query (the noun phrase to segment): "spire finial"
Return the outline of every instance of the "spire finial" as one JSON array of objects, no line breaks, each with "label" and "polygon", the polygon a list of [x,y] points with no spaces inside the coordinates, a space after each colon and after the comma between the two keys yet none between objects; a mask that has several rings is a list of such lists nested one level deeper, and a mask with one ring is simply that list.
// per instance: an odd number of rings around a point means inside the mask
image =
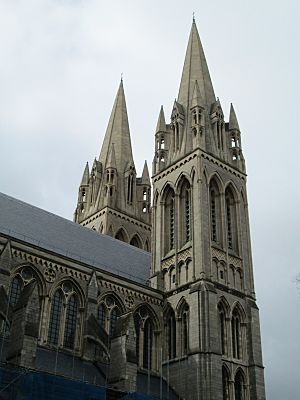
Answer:
[{"label": "spire finial", "polygon": [[194,23],[195,21],[195,12],[192,13],[193,21]]},{"label": "spire finial", "polygon": [[123,82],[123,72],[121,72],[121,82]]}]

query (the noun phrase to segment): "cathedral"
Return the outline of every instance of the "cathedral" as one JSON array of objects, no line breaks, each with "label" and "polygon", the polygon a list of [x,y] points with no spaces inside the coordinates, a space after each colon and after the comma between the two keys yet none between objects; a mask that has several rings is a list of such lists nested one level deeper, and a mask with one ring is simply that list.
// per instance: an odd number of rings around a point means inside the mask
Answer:
[{"label": "cathedral", "polygon": [[240,128],[233,104],[226,120],[220,101],[215,94],[196,24],[193,20],[187,47],[178,95],[167,120],[161,107],[154,136],[155,144],[151,179],[146,161],[141,176],[137,175],[133,158],[123,81],[121,80],[109,120],[99,157],[84,167],[72,222],[4,194],[0,194],[0,397],[4,399],[158,399],[212,400],[265,400],[265,394],[258,308],[255,295],[248,213],[245,160],[242,149]]}]

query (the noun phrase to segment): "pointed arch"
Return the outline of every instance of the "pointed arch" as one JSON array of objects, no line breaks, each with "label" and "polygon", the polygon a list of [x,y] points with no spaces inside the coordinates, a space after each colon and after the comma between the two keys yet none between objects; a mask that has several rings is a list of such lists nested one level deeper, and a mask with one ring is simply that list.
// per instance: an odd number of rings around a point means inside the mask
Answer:
[{"label": "pointed arch", "polygon": [[20,264],[12,270],[12,275],[13,277],[17,275],[21,276],[22,280],[29,282],[30,280],[26,279],[26,277],[22,277],[22,272],[23,270],[28,268],[32,273],[32,278],[36,280],[38,289],[39,295],[42,296],[46,295],[46,284],[45,279],[43,275],[39,269],[33,264],[29,262],[25,262],[27,263],[22,263]]},{"label": "pointed arch", "polygon": [[177,304],[176,312],[178,317],[179,325],[179,329],[180,339],[179,337],[180,345],[180,353],[182,356],[188,354],[189,344],[189,313],[190,311],[189,306],[184,297],[182,297],[179,301],[178,306]]},{"label": "pointed arch", "polygon": [[148,237],[145,241],[144,250],[148,252],[150,252],[150,247]]},{"label": "pointed arch", "polygon": [[138,248],[142,249],[143,248],[142,243],[142,241],[139,235],[137,233],[131,238],[130,242],[130,246],[131,245]]},{"label": "pointed arch", "polygon": [[158,329],[159,325],[158,319],[155,313],[149,305],[145,303],[142,303],[135,309],[134,314],[134,320],[136,335],[136,350],[138,365],[149,370],[157,368],[154,364],[154,360],[157,359],[157,347],[155,341],[154,331]]},{"label": "pointed arch", "polygon": [[231,328],[232,350],[232,354],[233,358],[238,359],[243,359],[244,348],[244,344],[245,324],[244,325],[245,317],[245,313],[242,307],[238,301],[232,306],[231,321]]},{"label": "pointed arch", "polygon": [[85,300],[85,296],[79,284],[73,278],[62,278],[50,291],[50,295],[48,329],[48,344],[56,347],[59,346],[72,350],[79,345],[82,317],[79,310],[84,306]]},{"label": "pointed arch", "polygon": [[225,192],[225,198],[226,220],[226,227],[227,247],[231,250],[237,252],[238,248],[238,234],[237,213],[237,209],[238,195],[236,190],[231,181],[230,183],[226,185]]},{"label": "pointed arch", "polygon": [[242,369],[243,368],[238,368],[235,374],[234,381],[234,388],[235,400],[245,400],[246,398],[246,380],[244,372]]},{"label": "pointed arch", "polygon": [[191,203],[192,205],[191,198],[191,185],[189,177],[183,172],[178,179],[176,183],[176,190],[179,196],[179,208],[178,212],[179,216],[179,233],[180,247],[191,240],[191,231],[192,233],[191,224],[192,216]]},{"label": "pointed arch", "polygon": [[175,215],[175,192],[173,187],[168,184],[165,186],[161,196],[163,203],[163,229],[164,233],[163,238],[164,241],[163,246],[165,254],[174,249],[175,245],[175,228],[176,224]]},{"label": "pointed arch", "polygon": [[229,400],[230,398],[230,385],[229,387],[230,381],[230,372],[228,368],[224,363],[222,366],[222,396],[223,394],[222,400]]},{"label": "pointed arch", "polygon": [[175,313],[173,309],[169,303],[164,311],[164,323],[165,341],[166,345],[165,347],[166,351],[165,358],[169,360],[175,358],[176,356],[176,320]]},{"label": "pointed arch", "polygon": [[227,301],[223,296],[218,303],[217,310],[218,308],[218,318],[219,336],[221,351],[222,355],[227,355],[228,353],[228,323],[229,305]]},{"label": "pointed arch", "polygon": [[156,207],[158,203],[159,195],[159,193],[157,189],[156,189],[154,194],[153,197],[153,207]]},{"label": "pointed arch", "polygon": [[128,240],[128,235],[124,227],[120,227],[116,234],[115,235],[115,239],[122,241],[126,243],[128,243],[129,239]]},{"label": "pointed arch", "polygon": [[211,241],[220,245],[222,245],[222,222],[221,205],[221,201],[222,185],[221,180],[215,172],[210,179],[209,184],[209,199],[210,221],[210,231]]}]

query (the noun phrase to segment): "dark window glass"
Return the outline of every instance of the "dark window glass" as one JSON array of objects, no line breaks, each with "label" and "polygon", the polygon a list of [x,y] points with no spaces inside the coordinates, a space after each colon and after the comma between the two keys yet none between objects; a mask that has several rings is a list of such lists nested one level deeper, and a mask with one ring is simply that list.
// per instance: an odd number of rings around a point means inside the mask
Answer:
[{"label": "dark window glass", "polygon": [[190,239],[190,194],[189,190],[186,190],[185,195],[185,217],[186,237],[186,241],[189,241]]},{"label": "dark window glass", "polygon": [[170,211],[170,221],[169,219],[170,224],[169,229],[170,245],[170,249],[173,249],[174,247],[174,220],[175,216],[174,203],[174,198],[172,198],[171,201],[170,208],[169,213]]},{"label": "dark window glass", "polygon": [[217,229],[216,210],[216,195],[214,190],[211,190],[210,195],[210,205],[211,223],[211,240],[215,242],[217,241]]},{"label": "dark window glass", "polygon": [[223,396],[223,400],[229,400],[229,381],[228,374],[225,368],[226,367],[222,367],[222,380]]},{"label": "dark window glass", "polygon": [[188,350],[188,306],[186,305],[183,311],[182,316],[182,352],[184,355],[187,354]]},{"label": "dark window glass", "polygon": [[176,322],[175,317],[173,312],[169,317],[168,320],[167,324],[168,344],[168,358],[171,359],[176,357]]},{"label": "dark window glass", "polygon": [[106,327],[106,309],[104,305],[102,304],[100,304],[98,308],[97,316],[99,324],[105,329]]},{"label": "dark window glass", "polygon": [[59,334],[61,315],[62,307],[62,295],[60,291],[57,291],[54,296],[52,302],[50,317],[49,327],[48,334],[48,343],[51,344],[56,345],[58,344]]},{"label": "dark window glass", "polygon": [[110,336],[114,335],[116,327],[117,320],[120,314],[118,307],[114,307],[111,312],[110,315],[110,324],[109,332]]},{"label": "dark window glass", "polygon": [[18,301],[24,286],[22,279],[18,276],[16,276],[13,280],[11,284],[9,299],[11,306],[15,306]]},{"label": "dark window glass", "polygon": [[227,235],[228,247],[231,249],[233,249],[232,232],[232,221],[231,208],[231,204],[230,197],[226,197],[226,205],[227,223]]},{"label": "dark window glass", "polygon": [[219,313],[220,331],[221,346],[222,354],[225,355],[226,353],[226,345],[225,334],[226,336],[225,329],[225,316],[223,311],[220,311]]},{"label": "dark window glass", "polygon": [[152,325],[150,319],[151,318],[147,318],[144,325],[144,334],[143,363],[143,367],[149,369],[151,369],[151,365],[152,359],[151,355],[152,349]]},{"label": "dark window glass", "polygon": [[244,400],[243,389],[244,384],[242,375],[240,371],[239,370],[235,377],[234,387],[235,391],[235,400]]},{"label": "dark window glass", "polygon": [[66,312],[65,328],[64,335],[64,347],[71,349],[75,348],[74,347],[75,335],[76,331],[77,309],[78,308],[77,301],[76,297],[73,295],[68,302]]}]

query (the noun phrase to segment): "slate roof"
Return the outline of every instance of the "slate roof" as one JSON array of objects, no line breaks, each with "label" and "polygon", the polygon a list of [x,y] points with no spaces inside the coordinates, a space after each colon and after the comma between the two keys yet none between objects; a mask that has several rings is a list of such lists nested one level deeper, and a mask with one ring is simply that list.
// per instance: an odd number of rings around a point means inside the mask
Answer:
[{"label": "slate roof", "polygon": [[51,213],[4,194],[0,192],[0,233],[55,253],[84,263],[94,268],[118,275],[142,284],[147,284],[150,275],[151,257],[150,253],[84,227]]}]

